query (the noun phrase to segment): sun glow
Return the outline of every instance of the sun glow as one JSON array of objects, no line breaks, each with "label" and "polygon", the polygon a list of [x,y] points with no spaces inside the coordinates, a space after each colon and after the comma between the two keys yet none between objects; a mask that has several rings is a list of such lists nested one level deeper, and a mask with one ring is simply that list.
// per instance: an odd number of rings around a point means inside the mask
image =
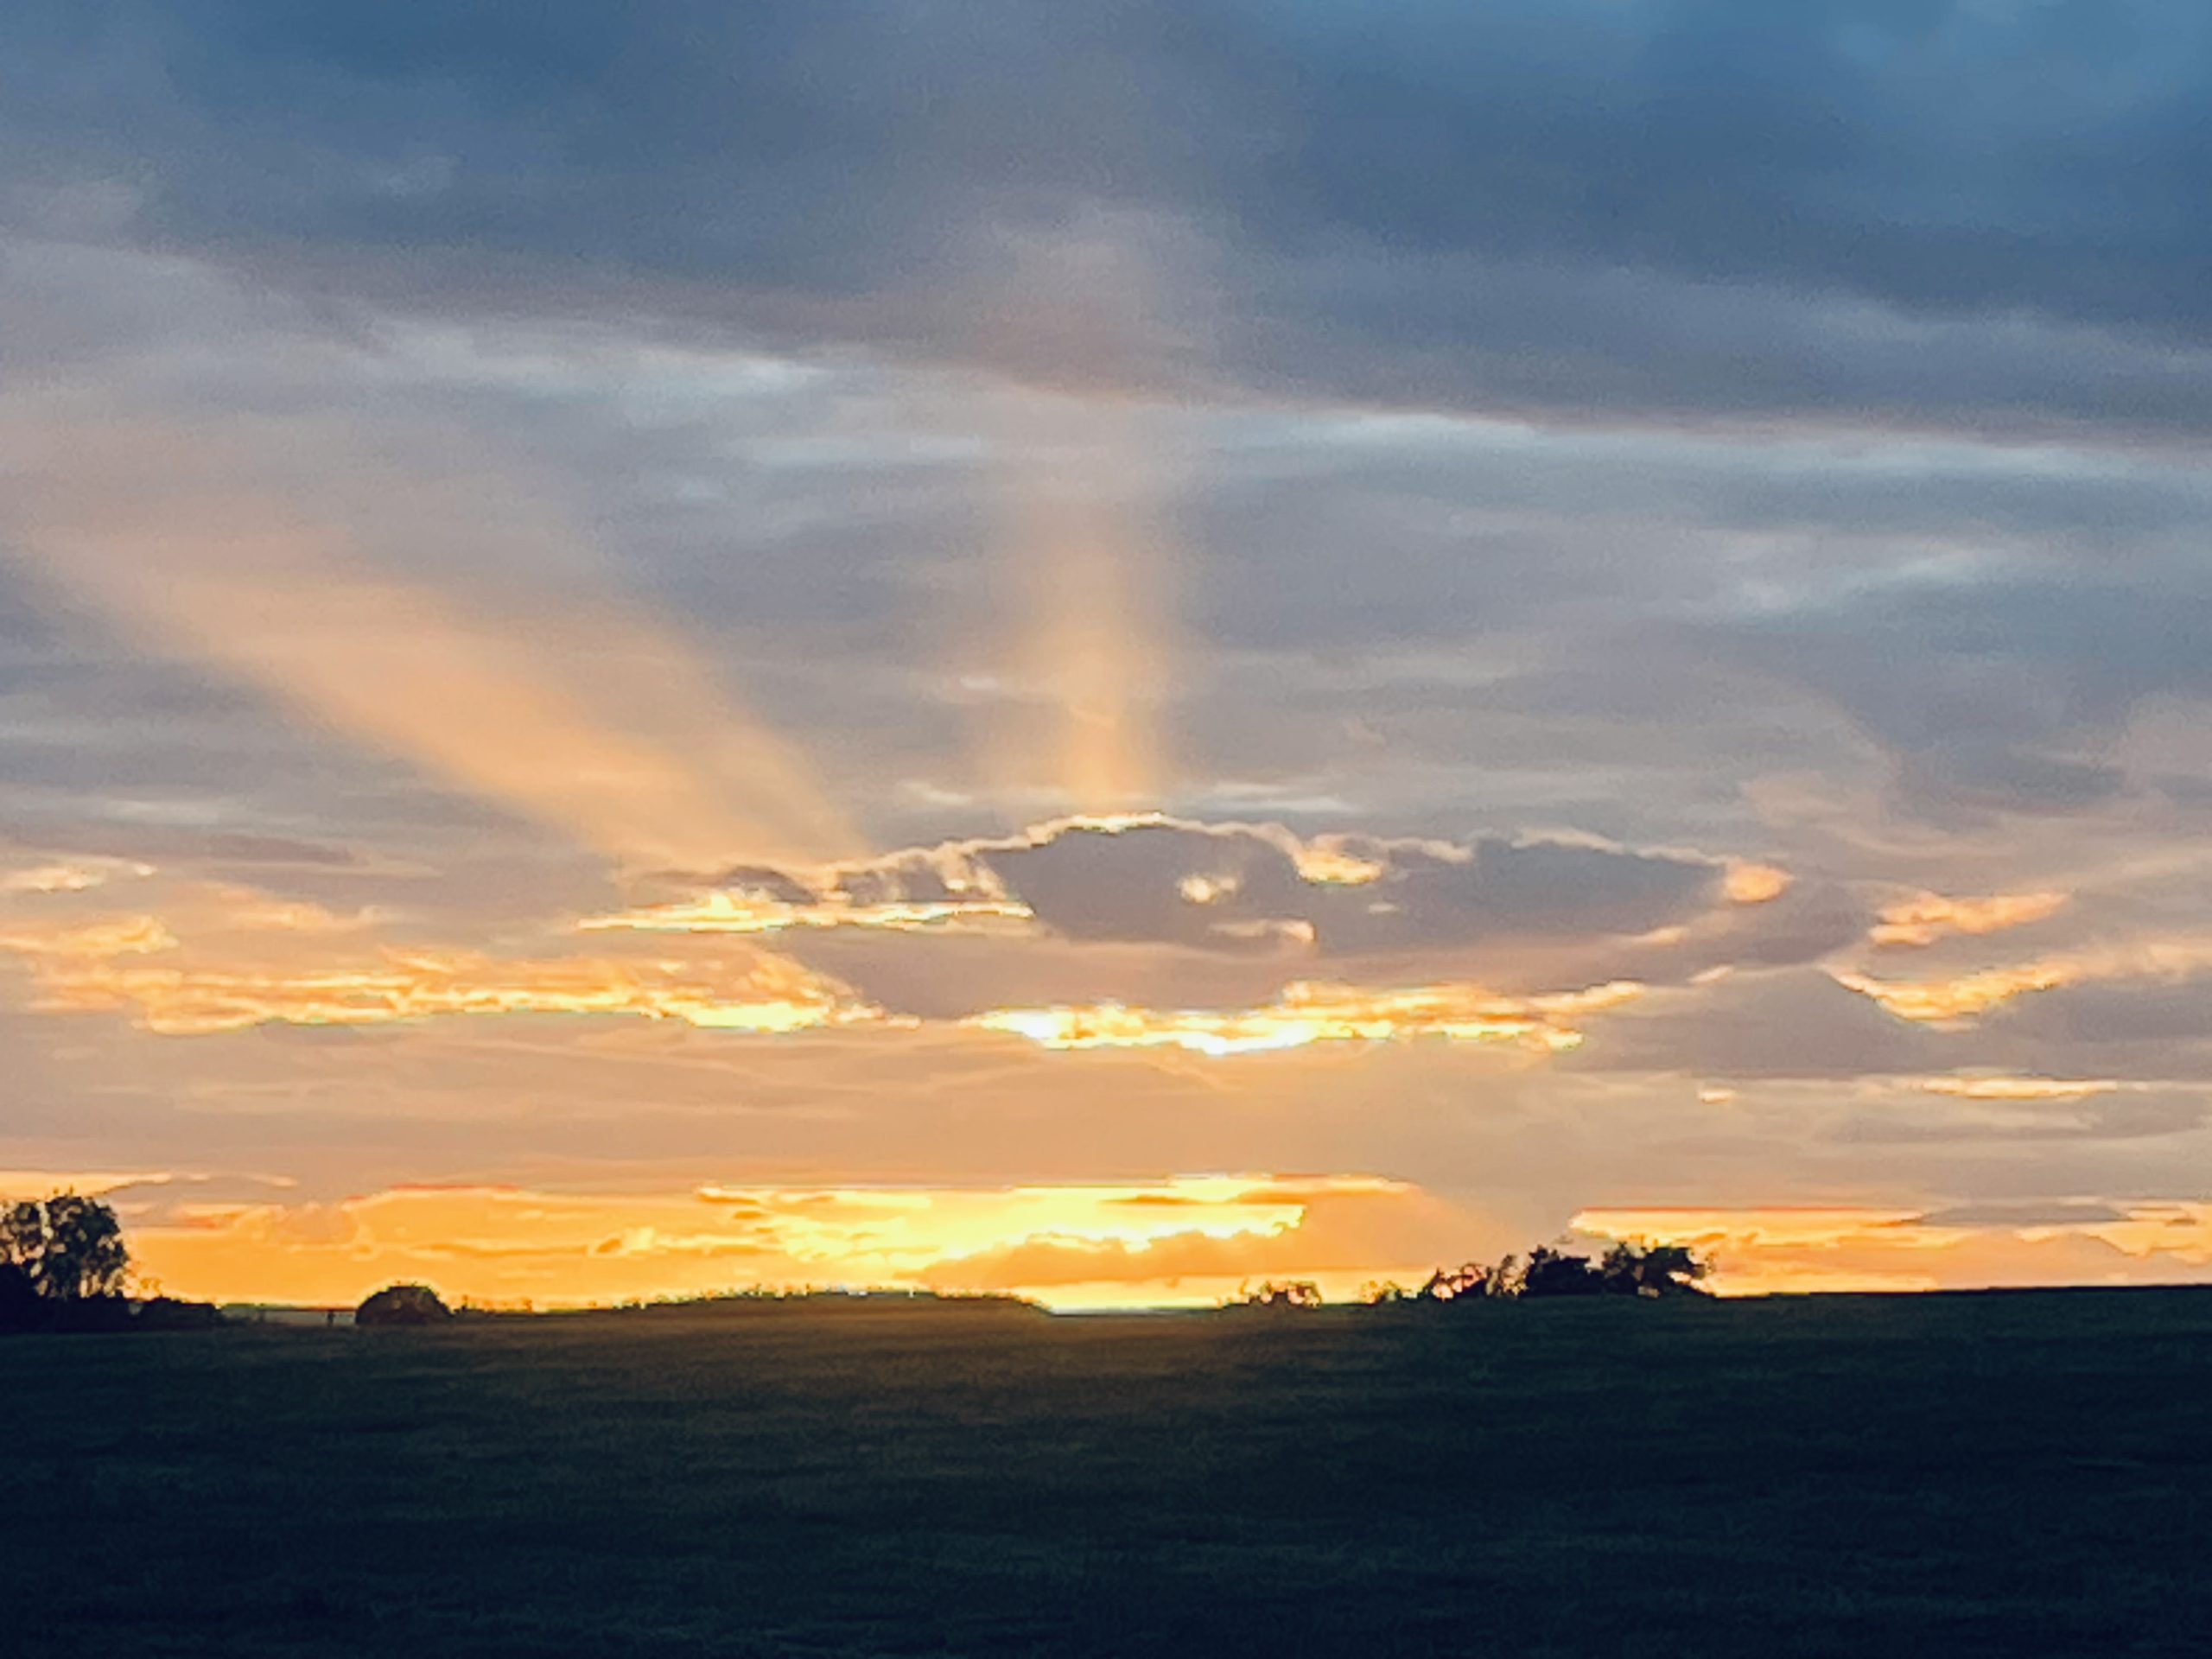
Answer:
[{"label": "sun glow", "polygon": [[334,1203],[207,1203],[162,1195],[137,1204],[131,1243],[143,1267],[174,1294],[213,1299],[348,1306],[383,1282],[415,1279],[484,1305],[551,1307],[769,1288],[862,1287],[1020,1295],[1052,1307],[1214,1303],[1262,1275],[1319,1278],[1342,1296],[1368,1277],[1410,1272],[1449,1235],[1449,1216],[1415,1187],[1369,1175],[1186,1175],[1159,1180],[995,1187],[710,1185],[690,1192],[575,1194],[494,1186],[403,1186]]},{"label": "sun glow", "polygon": [[710,892],[700,898],[586,918],[578,925],[582,931],[632,931],[702,933],[760,934],[795,929],[866,928],[905,932],[931,931],[951,924],[988,919],[1020,922],[1033,918],[1029,906],[1015,900],[987,899],[859,903],[833,892],[809,902],[793,902],[756,893],[722,889]]},{"label": "sun glow", "polygon": [[[210,664],[334,729],[420,766],[429,776],[565,833],[627,867],[719,868],[737,858],[817,859],[850,855],[861,843],[804,757],[734,700],[673,632],[604,596],[571,609],[510,594],[497,617],[378,563],[377,542],[445,539],[454,525],[485,523],[487,480],[439,489],[414,480],[392,484],[371,509],[318,501],[308,486],[275,491],[262,482],[290,434],[222,446],[168,427],[75,425],[5,432],[40,461],[16,508],[14,549],[34,569],[156,643]],[[581,563],[569,533],[512,495],[498,504],[500,535],[537,537],[559,564]],[[375,474],[372,461],[334,431],[328,472]]]},{"label": "sun glow", "polygon": [[1318,1043],[1386,1042],[1427,1036],[1460,1043],[1514,1043],[1547,1052],[1577,1046],[1582,1035],[1566,1022],[1573,1017],[1618,1005],[1641,994],[1641,984],[1620,981],[1580,991],[1521,999],[1503,997],[1472,985],[1450,984],[1382,991],[1323,982],[1294,982],[1268,1007],[1231,1011],[1157,1010],[1108,1003],[991,1010],[964,1021],[972,1027],[1017,1035],[1044,1047],[1063,1050],[1173,1047],[1216,1058],[1297,1048]]}]

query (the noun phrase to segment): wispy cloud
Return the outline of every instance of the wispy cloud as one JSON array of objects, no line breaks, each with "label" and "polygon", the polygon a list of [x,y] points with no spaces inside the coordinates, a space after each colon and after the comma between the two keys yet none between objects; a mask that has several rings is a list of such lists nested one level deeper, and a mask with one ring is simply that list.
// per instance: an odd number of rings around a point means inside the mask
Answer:
[{"label": "wispy cloud", "polygon": [[2038,892],[1974,898],[1955,898],[1928,893],[1884,906],[1868,938],[1878,946],[1924,947],[1952,934],[1977,937],[2040,921],[2056,913],[2069,902],[2069,895],[2060,892]]},{"label": "wispy cloud", "polygon": [[2138,1199],[2115,1205],[2086,1201],[1948,1212],[1859,1206],[1724,1210],[1592,1209],[1573,1218],[1577,1230],[1602,1237],[1688,1243],[1709,1253],[1719,1264],[1713,1287],[1726,1294],[1821,1291],[1915,1291],[2060,1282],[2149,1283],[2212,1279],[2212,1205]]}]

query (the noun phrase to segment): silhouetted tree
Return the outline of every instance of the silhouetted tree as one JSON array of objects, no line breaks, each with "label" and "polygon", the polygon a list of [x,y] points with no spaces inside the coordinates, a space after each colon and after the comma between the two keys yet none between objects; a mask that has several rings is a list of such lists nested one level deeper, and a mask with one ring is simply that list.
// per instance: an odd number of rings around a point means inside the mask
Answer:
[{"label": "silhouetted tree", "polygon": [[1665,1243],[1643,1246],[1622,1242],[1611,1247],[1600,1262],[1599,1269],[1608,1293],[1652,1297],[1684,1294],[1707,1295],[1700,1282],[1709,1272],[1709,1264],[1687,1245]]},{"label": "silhouetted tree", "polygon": [[452,1318],[452,1312],[433,1289],[420,1284],[397,1284],[382,1288],[364,1300],[356,1310],[353,1320],[357,1325],[416,1326],[442,1323]]},{"label": "silhouetted tree", "polygon": [[[1494,1266],[1471,1261],[1455,1268],[1436,1270],[1414,1296],[1435,1304],[1573,1295],[1630,1294],[1646,1297],[1707,1294],[1699,1283],[1709,1273],[1709,1264],[1688,1245],[1617,1243],[1598,1262],[1554,1245],[1538,1246],[1524,1262],[1510,1254]],[[1370,1296],[1370,1303],[1387,1299]]]},{"label": "silhouetted tree", "polygon": [[63,1304],[119,1296],[129,1269],[129,1255],[115,1211],[99,1200],[66,1192],[45,1198],[21,1201],[0,1213],[0,1258],[22,1273],[36,1295],[48,1303]]},{"label": "silhouetted tree", "polygon": [[1548,1246],[1539,1246],[1532,1250],[1522,1274],[1517,1294],[1523,1298],[1602,1294],[1607,1288],[1606,1280],[1598,1266],[1587,1258]]}]

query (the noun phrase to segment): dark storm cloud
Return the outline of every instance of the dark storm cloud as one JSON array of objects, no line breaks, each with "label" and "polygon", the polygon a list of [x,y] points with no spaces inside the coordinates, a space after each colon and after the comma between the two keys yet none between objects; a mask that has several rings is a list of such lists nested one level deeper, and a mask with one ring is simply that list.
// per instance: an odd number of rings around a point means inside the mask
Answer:
[{"label": "dark storm cloud", "polygon": [[[1831,411],[1887,418],[2202,426],[2212,410],[2204,359],[2212,270],[2212,19],[2173,0],[2003,5],[1726,0],[1399,7],[1385,29],[1362,5],[1147,0],[1084,8],[965,3],[448,5],[42,3],[14,11],[0,85],[15,211],[48,225],[98,227],[407,304],[629,315],[893,341],[958,355],[988,349],[965,305],[995,234],[1102,207],[1196,226],[1217,249],[1216,359],[1189,372],[1403,400],[1579,408]],[[988,350],[1020,359],[1033,348],[1001,332]]]},{"label": "dark storm cloud", "polygon": [[1107,833],[1072,828],[1028,845],[982,854],[982,860],[1045,925],[1070,938],[1173,943],[1214,948],[1267,945],[1287,926],[1311,930],[1313,944],[1325,955],[1350,956],[1444,949],[1501,936],[1635,934],[1691,918],[1718,903],[1723,871],[1712,861],[1598,844],[1481,838],[1465,845],[1395,842],[1361,836],[1344,837],[1334,849],[1372,866],[1373,876],[1351,886],[1307,880],[1281,835],[1236,827],[1158,823]]}]

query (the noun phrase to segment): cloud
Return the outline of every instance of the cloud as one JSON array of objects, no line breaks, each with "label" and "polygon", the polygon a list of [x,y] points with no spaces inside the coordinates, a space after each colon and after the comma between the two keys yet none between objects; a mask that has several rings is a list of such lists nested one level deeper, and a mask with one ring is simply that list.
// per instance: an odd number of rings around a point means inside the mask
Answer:
[{"label": "cloud", "polygon": [[1977,1074],[1924,1078],[1920,1085],[1926,1092],[1967,1100],[2013,1102],[2074,1101],[2117,1090],[2121,1085],[2113,1079],[2075,1079]]},{"label": "cloud", "polygon": [[188,944],[151,915],[17,926],[0,936],[0,946],[29,965],[41,1012],[78,1014],[130,1009],[149,1031],[167,1035],[206,1035],[273,1023],[359,1027],[443,1016],[544,1014],[644,1016],[728,1031],[778,1033],[874,1020],[880,1012],[797,964],[758,952],[677,962],[576,957],[508,958],[452,948],[385,946],[365,954],[331,953],[319,944],[305,959],[240,955],[238,938],[269,931],[296,937],[350,932],[358,926],[304,905],[274,906],[250,899],[222,912],[231,936],[209,951]]},{"label": "cloud", "polygon": [[90,1197],[105,1197],[129,1188],[165,1185],[179,1178],[167,1172],[72,1171],[0,1169],[0,1203],[46,1197],[56,1192],[73,1192]]},{"label": "cloud", "polygon": [[118,877],[145,876],[153,873],[153,867],[138,861],[94,858],[79,858],[63,861],[53,861],[0,872],[0,895],[42,894],[83,892],[103,886]]},{"label": "cloud", "polygon": [[2139,1200],[2116,1204],[1981,1205],[1933,1211],[1862,1207],[1719,1211],[1607,1209],[1586,1211],[1573,1220],[1578,1231],[1603,1237],[1688,1243],[1709,1254],[1719,1266],[1713,1283],[1724,1295],[1813,1291],[1909,1291],[2060,1283],[2161,1283],[2212,1280],[2212,1205]]},{"label": "cloud", "polygon": [[399,1186],[333,1204],[207,1204],[186,1201],[131,1230],[134,1255],[171,1293],[213,1299],[346,1305],[393,1279],[424,1279],[449,1296],[500,1305],[569,1306],[770,1287],[866,1287],[1000,1292],[1032,1297],[1054,1306],[1219,1300],[1244,1279],[1268,1275],[1326,1278],[1340,1294],[1365,1280],[1441,1258],[1463,1217],[1414,1188],[1369,1176],[1182,1176],[1159,1181],[996,1187],[726,1185],[671,1192],[583,1193],[476,1186]]},{"label": "cloud", "polygon": [[[2112,529],[2081,529],[2049,507],[2044,521],[2001,534],[1961,526],[1952,557],[1916,569],[1909,565],[1847,594],[1749,613],[1701,631],[1708,648],[1782,684],[1832,702],[1891,758],[1899,797],[1928,814],[2069,814],[2125,801],[2143,783],[2126,765],[2120,741],[2138,713],[2164,699],[2201,700],[2212,691],[2212,679],[2194,645],[2212,609],[2199,563],[2183,536],[2158,529],[2126,537],[2132,555],[2116,568],[2093,556],[2118,540]],[[1865,650],[1870,638],[1888,642],[1878,659]]]},{"label": "cloud", "polygon": [[[25,0],[0,61],[0,422],[13,465],[0,560],[0,881],[6,1162],[27,1168],[200,1167],[212,1147],[337,1191],[430,1173],[674,1192],[713,1171],[969,1183],[1162,1167],[1384,1168],[1496,1194],[1522,1244],[1598,1192],[1730,1201],[1841,1195],[1906,1208],[2150,1191],[2204,1153],[2203,888],[2211,487],[2190,458],[2212,416],[2199,192],[2208,25],[2175,7],[1757,8],[1745,0],[1393,10],[1351,5],[755,4],[476,10]],[[1262,1244],[1071,1240],[1039,1224],[1039,1274]],[[691,1020],[816,1016],[814,1039],[733,1042]],[[2070,1236],[2036,1259],[2094,1277],[2110,1247]],[[1620,982],[1649,988],[1600,1011],[1553,1000]]]},{"label": "cloud", "polygon": [[1440,950],[1497,938],[1639,934],[1726,907],[1770,904],[1789,884],[1784,872],[1676,850],[1637,850],[1593,838],[1479,838],[1468,843],[1332,833],[1303,839],[1281,825],[1206,822],[1154,813],[1052,819],[1008,836],[962,840],[804,871],[740,871],[694,896],[588,918],[587,929],[750,933],[794,928],[871,927],[914,931],[965,921],[1026,921],[1079,942],[1151,942],[1236,952],[1288,948],[1326,957]]},{"label": "cloud", "polygon": [[[495,533],[558,542],[565,532],[486,478],[436,486],[423,478],[382,477],[364,504],[315,503],[310,482],[271,483],[270,473],[296,467],[297,428],[217,443],[168,423],[119,424],[75,420],[66,404],[0,420],[25,460],[14,510],[12,551],[64,591],[94,601],[125,627],[245,681],[321,724],[419,765],[433,778],[559,830],[625,864],[709,863],[740,855],[817,858],[851,852],[859,840],[795,752],[731,700],[673,635],[607,598],[564,611],[510,594],[496,615],[378,566],[372,543],[451,537],[453,524],[495,521]],[[382,471],[365,446],[327,432],[322,466],[357,491]]]},{"label": "cloud", "polygon": [[[755,898],[747,911],[716,898],[579,924],[584,930],[683,933],[680,955],[499,955],[442,944],[376,943],[380,918],[367,911],[347,916],[231,885],[171,883],[166,915],[38,912],[0,931],[0,946],[30,968],[40,1012],[78,1014],[131,1009],[148,1030],[165,1035],[204,1035],[264,1025],[369,1027],[446,1016],[547,1014],[645,1016],[717,1030],[777,1033],[832,1027],[911,1026],[835,977],[747,944],[742,937],[791,926],[849,927],[906,937],[963,917],[1003,921],[1027,914],[1014,901],[962,892],[963,853],[939,849],[847,872],[807,903]],[[1508,1042],[1552,1053],[1580,1042],[1573,1021],[1634,1000],[1644,988],[1624,979],[1573,991],[1510,996],[1470,983],[1373,986],[1297,980],[1260,1007],[1163,1010],[1126,1005],[987,1007],[938,1017],[969,1032],[1013,1034],[1051,1050],[1174,1048],[1213,1058],[1329,1043],[1378,1043],[1433,1037],[1452,1042]],[[854,903],[854,881],[929,868],[957,899]]]},{"label": "cloud", "polygon": [[976,1029],[1011,1033],[1053,1050],[1173,1047],[1216,1058],[1300,1047],[1317,1043],[1397,1041],[1432,1036],[1452,1042],[1518,1044],[1546,1053],[1575,1046],[1582,1038],[1567,1021],[1633,1000],[1644,988],[1630,982],[1617,982],[1584,990],[1516,999],[1468,985],[1436,985],[1393,990],[1296,981],[1265,1007],[1231,1011],[1155,1010],[1115,1005],[991,1009],[962,1022]]},{"label": "cloud", "polygon": [[1949,1023],[1973,1018],[2021,995],[2046,990],[2071,982],[2082,976],[2081,965],[2062,957],[1974,971],[1947,979],[1911,982],[1886,980],[1845,970],[1833,976],[1840,985],[1874,1000],[1885,1011],[1898,1018],[1922,1023]]},{"label": "cloud", "polygon": [[1821,969],[1786,969],[1732,975],[1705,984],[1658,989],[1608,1021],[1603,1043],[1592,1044],[1573,1057],[1574,1069],[1629,1072],[1681,1071],[1717,1078],[1840,1077],[1933,1071],[1947,1063],[1934,1034],[1884,1016]]},{"label": "cloud", "polygon": [[97,29],[60,0],[41,0],[20,20],[0,92],[10,167],[0,200],[35,223],[191,249],[274,279],[437,311],[652,315],[665,328],[837,338],[1036,372],[1034,342],[978,328],[955,306],[1009,230],[1091,207],[1191,225],[1221,245],[1211,288],[1242,300],[1188,349],[1113,365],[1126,378],[1491,407],[1799,413],[2005,424],[2066,420],[2204,425],[2203,304],[2183,275],[2204,257],[2190,184],[2199,170],[2203,23],[2188,9],[2133,0],[2104,10],[1946,8],[1879,14],[1727,3],[1402,12],[1381,29],[1358,5],[1140,4],[1012,17],[973,0],[915,11],[887,3],[657,7],[649,18],[558,8],[519,16],[416,17],[352,1],[284,17],[238,3],[104,7]]},{"label": "cloud", "polygon": [[1878,922],[1868,936],[1876,945],[1914,947],[1930,945],[1947,935],[1960,934],[1976,937],[2045,919],[2067,904],[2071,895],[2054,891],[1974,898],[1952,898],[1928,892],[1882,907]]},{"label": "cloud", "polygon": [[1838,983],[1872,999],[1897,1018],[1923,1023],[1947,1024],[1973,1020],[2018,997],[2088,982],[2138,979],[2186,980],[2212,967],[2212,943],[2202,939],[2150,938],[1969,972],[1948,978],[1916,981],[1888,980],[1844,969],[1834,973]]}]

